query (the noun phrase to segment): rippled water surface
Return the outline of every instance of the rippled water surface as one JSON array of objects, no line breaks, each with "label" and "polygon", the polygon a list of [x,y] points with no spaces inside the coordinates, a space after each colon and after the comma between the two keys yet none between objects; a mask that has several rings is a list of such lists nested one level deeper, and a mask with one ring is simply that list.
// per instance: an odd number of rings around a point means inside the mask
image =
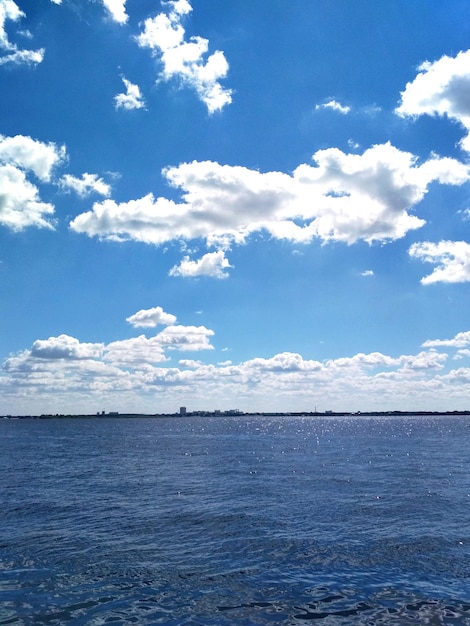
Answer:
[{"label": "rippled water surface", "polygon": [[0,624],[22,625],[175,624],[221,625],[390,624],[470,624],[470,419],[465,417],[343,418],[243,417],[230,418],[109,418],[33,420],[0,420]]}]

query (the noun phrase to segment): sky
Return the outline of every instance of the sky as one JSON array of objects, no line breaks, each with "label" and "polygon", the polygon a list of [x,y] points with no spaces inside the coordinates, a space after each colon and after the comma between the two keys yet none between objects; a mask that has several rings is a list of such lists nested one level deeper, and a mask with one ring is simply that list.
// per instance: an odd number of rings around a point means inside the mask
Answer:
[{"label": "sky", "polygon": [[166,0],[0,0],[0,415],[118,412],[156,413],[203,410],[279,411],[470,410],[470,17],[467,0]]}]

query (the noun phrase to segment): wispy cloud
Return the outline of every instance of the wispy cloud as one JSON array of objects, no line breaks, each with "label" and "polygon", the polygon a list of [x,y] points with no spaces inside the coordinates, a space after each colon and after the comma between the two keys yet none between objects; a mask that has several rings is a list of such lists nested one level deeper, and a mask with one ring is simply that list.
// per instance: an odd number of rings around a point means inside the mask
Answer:
[{"label": "wispy cloud", "polygon": [[316,110],[323,109],[330,109],[344,115],[348,114],[351,110],[350,106],[344,105],[333,99],[321,104],[317,104],[315,107]]},{"label": "wispy cloud", "polygon": [[126,110],[138,109],[145,108],[145,103],[138,85],[132,83],[124,77],[121,78],[126,88],[126,93],[122,93],[118,94],[114,97],[116,109],[122,108]]},{"label": "wispy cloud", "polygon": [[12,0],[0,0],[0,65],[10,64],[19,65],[37,64],[43,61],[44,55],[44,49],[30,50],[19,49],[18,46],[10,41],[5,28],[7,20],[16,22],[25,16],[24,12],[20,10],[17,4]]},{"label": "wispy cloud", "polygon": [[111,191],[111,186],[95,174],[84,173],[81,178],[79,178],[69,174],[64,175],[59,181],[59,185],[65,190],[74,190],[79,196],[84,197],[94,193],[96,193],[106,197],[110,195]]}]

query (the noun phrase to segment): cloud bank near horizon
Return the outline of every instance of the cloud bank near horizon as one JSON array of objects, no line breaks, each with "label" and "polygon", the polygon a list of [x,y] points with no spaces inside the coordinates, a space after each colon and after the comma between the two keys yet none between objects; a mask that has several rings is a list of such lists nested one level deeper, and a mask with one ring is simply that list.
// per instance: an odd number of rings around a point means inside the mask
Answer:
[{"label": "cloud bank near horizon", "polygon": [[[106,401],[127,409],[136,405],[140,398],[141,411],[149,410],[156,393],[160,403],[175,411],[185,397],[198,409],[214,407],[220,397],[229,398],[244,410],[275,410],[274,406],[261,406],[262,398],[275,397],[280,410],[286,410],[293,393],[306,403],[306,408],[321,402],[340,410],[355,410],[364,405],[392,409],[421,408],[446,394],[464,399],[470,390],[470,366],[446,370],[449,354],[435,348],[456,349],[459,358],[470,358],[463,349],[470,345],[470,331],[460,332],[451,340],[428,340],[422,343],[423,350],[413,355],[392,356],[376,352],[320,361],[306,358],[297,353],[283,352],[268,358],[255,357],[237,364],[227,361],[214,364],[188,358],[179,359],[176,365],[171,364],[173,352],[199,353],[218,350],[210,341],[215,337],[214,331],[203,326],[176,325],[176,317],[158,306],[132,314],[126,320],[136,328],[153,328],[158,324],[166,325],[163,330],[152,336],[141,335],[108,343],[86,343],[65,334],[34,342],[31,348],[9,357],[3,363],[0,375],[0,386],[5,402],[22,394],[34,395],[43,413],[51,410],[51,391],[58,395],[54,407],[67,395],[78,411],[94,412],[94,407]],[[335,405],[339,397],[348,398],[348,407]],[[400,407],[395,404],[397,396],[401,398]]]}]

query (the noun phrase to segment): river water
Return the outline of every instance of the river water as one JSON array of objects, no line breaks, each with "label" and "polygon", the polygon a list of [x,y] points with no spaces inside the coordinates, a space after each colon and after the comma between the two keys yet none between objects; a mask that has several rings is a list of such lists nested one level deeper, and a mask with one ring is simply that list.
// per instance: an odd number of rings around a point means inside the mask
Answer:
[{"label": "river water", "polygon": [[462,416],[319,418],[241,416],[226,418],[109,418],[30,420],[0,420],[0,625],[90,625],[113,624],[223,625],[390,624],[470,624],[470,419]]}]

